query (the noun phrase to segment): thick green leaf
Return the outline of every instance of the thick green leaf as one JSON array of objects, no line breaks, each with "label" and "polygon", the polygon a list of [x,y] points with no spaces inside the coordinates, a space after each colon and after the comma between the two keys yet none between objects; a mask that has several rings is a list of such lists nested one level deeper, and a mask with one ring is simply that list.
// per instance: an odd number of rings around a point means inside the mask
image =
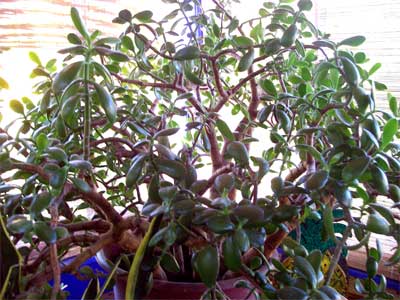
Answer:
[{"label": "thick green leaf", "polygon": [[142,170],[145,164],[145,162],[147,158],[147,153],[140,153],[135,156],[127,173],[126,178],[126,186],[130,188],[134,186],[142,173]]},{"label": "thick green leaf", "polygon": [[375,136],[375,138],[379,139],[380,132],[379,125],[376,119],[365,119],[363,123],[362,124],[363,128],[367,129],[370,132]]},{"label": "thick green leaf", "polygon": [[358,35],[359,36],[355,36],[348,38],[347,38],[339,43],[339,45],[346,45],[354,47],[360,46],[361,44],[365,42],[366,38],[364,36]]},{"label": "thick green leaf", "polygon": [[343,187],[340,187],[336,188],[334,193],[336,198],[339,202],[345,206],[350,208],[352,204],[352,196],[351,191],[347,188]]},{"label": "thick green leaf", "polygon": [[378,263],[375,259],[374,257],[370,256],[367,258],[366,265],[366,270],[369,278],[373,278],[376,275],[378,267]]},{"label": "thick green leaf", "polygon": [[314,147],[310,145],[304,144],[300,144],[296,145],[296,148],[301,151],[305,151],[305,152],[310,154],[318,161],[323,165],[326,165],[326,162],[324,158],[320,152]]},{"label": "thick green leaf", "polygon": [[156,148],[160,158],[161,157],[171,160],[173,160],[177,159],[177,155],[171,151],[171,149],[167,147],[162,144],[159,143],[154,145],[155,149]]},{"label": "thick green leaf", "polygon": [[38,66],[42,66],[41,60],[40,59],[36,53],[32,51],[29,52],[29,57],[31,60],[32,61],[38,65]]},{"label": "thick green leaf", "polygon": [[96,83],[93,83],[101,106],[105,112],[108,119],[110,123],[114,123],[116,121],[117,113],[117,107],[110,93],[102,86]]},{"label": "thick green leaf", "polygon": [[221,119],[217,119],[216,124],[217,127],[221,133],[224,137],[225,138],[230,141],[234,141],[235,140],[235,136],[234,135],[227,124],[226,123],[226,122]]},{"label": "thick green leaf", "polygon": [[325,186],[328,181],[329,177],[329,173],[327,171],[323,170],[319,170],[311,175],[307,180],[305,184],[305,187],[310,190],[313,190],[320,189]]},{"label": "thick green leaf", "polygon": [[298,288],[294,287],[285,287],[283,288],[278,290],[277,293],[279,300],[295,300],[293,299],[300,300],[304,300],[308,299],[308,294],[302,290]]},{"label": "thick green leaf", "polygon": [[126,35],[122,37],[121,42],[124,47],[129,50],[134,51],[135,48],[132,40],[129,36]]},{"label": "thick green leaf", "polygon": [[61,109],[61,115],[67,124],[72,124],[73,120],[77,117],[76,111],[75,110],[77,106],[80,101],[80,95],[75,95],[70,97],[66,100],[64,102]]},{"label": "thick green leaf", "polygon": [[156,162],[158,169],[161,173],[165,173],[167,175],[175,179],[181,179],[185,177],[186,175],[186,170],[185,166],[181,162],[173,160],[161,159],[157,159]]},{"label": "thick green leaf", "polygon": [[211,288],[215,285],[219,271],[219,258],[217,249],[211,245],[207,245],[207,246],[197,253],[194,259],[194,266],[200,276],[201,280],[207,287]]},{"label": "thick green leaf", "polygon": [[66,163],[68,160],[68,158],[66,152],[62,149],[58,147],[49,147],[47,150],[47,152],[50,158],[57,160],[57,161]]},{"label": "thick green leaf", "polygon": [[7,227],[10,232],[15,233],[24,233],[32,230],[32,222],[24,215],[22,215],[16,214],[8,218],[7,223]]},{"label": "thick green leaf", "polygon": [[47,224],[45,222],[39,221],[33,225],[33,229],[36,235],[42,240],[47,243],[53,243],[57,240],[57,236],[56,231]]},{"label": "thick green leaf", "polygon": [[237,69],[238,72],[242,72],[248,70],[251,66],[253,64],[254,58],[254,49],[252,48],[250,48],[242,57],[239,62]]},{"label": "thick green leaf", "polygon": [[165,253],[162,257],[160,263],[161,267],[168,272],[174,273],[178,273],[180,271],[180,267],[177,261],[174,256],[169,253]]},{"label": "thick green leaf", "polygon": [[11,109],[15,112],[19,114],[24,114],[24,107],[21,102],[15,99],[12,100],[11,99],[9,104]]},{"label": "thick green leaf", "polygon": [[297,5],[298,5],[298,8],[303,11],[308,11],[312,9],[313,4],[311,0],[300,0]]},{"label": "thick green leaf", "polygon": [[233,230],[234,229],[234,225],[231,221],[229,217],[230,216],[225,216],[217,215],[209,218],[207,222],[207,227],[212,231],[220,234],[228,232]]},{"label": "thick green leaf", "polygon": [[271,80],[267,79],[265,79],[260,81],[260,85],[263,90],[270,95],[276,97],[278,93],[277,92],[276,88],[274,84]]},{"label": "thick green leaf", "polygon": [[376,213],[371,213],[368,218],[366,226],[366,229],[374,233],[386,235],[389,234],[390,230],[390,225],[380,214]]},{"label": "thick green leaf", "polygon": [[180,61],[196,59],[200,57],[200,51],[197,47],[193,46],[188,46],[186,47],[181,49],[175,54],[174,59]]},{"label": "thick green leaf", "polygon": [[245,230],[243,229],[238,229],[236,230],[235,231],[233,237],[234,242],[242,252],[246,252],[250,247],[250,241],[248,236]]},{"label": "thick green leaf", "polygon": [[366,156],[367,157],[359,157],[352,160],[346,164],[342,171],[342,178],[346,181],[351,181],[360,177],[367,169],[371,161],[371,158]]},{"label": "thick green leaf", "polygon": [[370,76],[372,75],[381,68],[382,64],[381,63],[377,63],[375,64],[374,64],[368,72],[369,77]]},{"label": "thick green leaf", "polygon": [[75,27],[79,32],[84,37],[86,41],[90,41],[90,37],[85,25],[84,24],[81,18],[78,10],[74,7],[72,7],[70,12],[71,16],[71,18]]},{"label": "thick green leaf", "polygon": [[388,96],[389,107],[392,113],[397,117],[399,114],[399,109],[398,102],[397,98],[393,96],[393,95],[389,93]]},{"label": "thick green leaf", "polygon": [[328,296],[330,300],[339,300],[343,299],[339,293],[333,288],[329,286],[323,286],[319,289]]},{"label": "thick green leaf", "polygon": [[383,129],[382,138],[381,149],[385,149],[388,144],[392,141],[398,130],[398,120],[393,118],[394,119],[390,119],[385,125]]},{"label": "thick green leaf", "polygon": [[81,39],[75,34],[73,33],[69,33],[67,36],[68,41],[72,44],[77,45],[81,45],[82,43]]},{"label": "thick green leaf", "polygon": [[1,77],[0,78],[0,89],[9,89],[9,85],[6,80]]},{"label": "thick green leaf", "polygon": [[218,192],[221,194],[223,194],[225,192],[230,192],[234,186],[234,176],[230,174],[222,174],[218,176],[217,176],[214,182],[214,186],[217,192]]},{"label": "thick green leaf", "polygon": [[168,186],[166,187],[161,187],[159,190],[159,195],[163,201],[169,202],[173,200],[177,194],[178,193],[178,189],[177,186]]},{"label": "thick green leaf", "polygon": [[304,257],[298,256],[297,255],[294,259],[294,265],[295,269],[300,276],[311,284],[312,288],[315,288],[317,285],[317,277],[313,267],[308,260],[307,261]]},{"label": "thick green leaf", "polygon": [[126,62],[130,60],[129,56],[122,52],[118,51],[110,51],[108,54],[109,57],[113,60],[117,62]]},{"label": "thick green leaf", "polygon": [[363,88],[356,86],[358,87],[354,87],[352,90],[353,95],[357,103],[357,105],[361,113],[364,113],[369,106],[373,103],[373,100],[370,94],[366,92]]},{"label": "thick green leaf", "polygon": [[41,100],[40,105],[40,112],[42,113],[46,113],[48,108],[49,108],[51,97],[51,89],[48,89],[44,94]]},{"label": "thick green leaf", "polygon": [[204,85],[204,82],[194,73],[188,68],[184,68],[184,72],[185,78],[189,80],[191,82],[196,85]]},{"label": "thick green leaf", "polygon": [[364,286],[359,278],[358,277],[355,281],[354,286],[355,290],[360,294],[362,294],[366,293],[366,291],[364,287]]},{"label": "thick green leaf", "polygon": [[[87,47],[80,45],[76,46],[75,46],[62,49],[58,51],[58,53],[63,54],[79,55],[83,55],[87,51]],[[45,75],[46,77],[46,74],[42,74]]]},{"label": "thick green leaf", "polygon": [[56,94],[60,94],[75,78],[79,72],[83,64],[82,60],[71,64],[67,66],[56,75],[53,81],[52,86],[53,90]]},{"label": "thick green leaf", "polygon": [[389,224],[394,225],[396,224],[392,211],[388,208],[380,204],[376,203],[373,203],[369,205],[374,208],[380,215],[384,217]]},{"label": "thick green leaf", "polygon": [[111,74],[107,68],[103,65],[96,62],[92,62],[92,64],[98,74],[108,83],[112,84],[113,82],[111,75]]},{"label": "thick green leaf", "polygon": [[47,192],[43,192],[33,198],[30,208],[30,211],[33,217],[38,217],[44,209],[48,208],[49,205],[51,201],[51,195]]},{"label": "thick green leaf", "polygon": [[96,45],[113,44],[117,44],[121,42],[122,41],[118,38],[112,37],[103,37],[105,38],[101,38],[95,41],[97,42],[93,43]]},{"label": "thick green leaf", "polygon": [[53,164],[47,164],[44,168],[45,172],[50,175],[49,176],[49,183],[53,188],[58,189],[62,187],[63,187],[67,177],[68,168],[64,167],[65,168],[61,168],[57,165]]},{"label": "thick green leaf", "polygon": [[135,14],[133,17],[142,22],[146,22],[150,21],[153,15],[153,12],[149,10],[146,10]]},{"label": "thick green leaf", "polygon": [[80,190],[87,193],[91,192],[91,190],[92,190],[90,186],[87,182],[82,179],[78,178],[71,178],[71,180],[76,187]]},{"label": "thick green leaf", "polygon": [[311,298],[314,300],[331,300],[329,296],[325,294],[322,290],[314,290],[313,289]]},{"label": "thick green leaf", "polygon": [[225,266],[229,269],[235,272],[239,271],[241,267],[242,264],[241,259],[241,253],[239,248],[231,236],[228,236],[224,241],[222,247],[223,257]]},{"label": "thick green leaf", "polygon": [[164,136],[168,136],[173,135],[178,132],[180,128],[176,127],[177,128],[169,128],[163,129],[159,131],[155,134],[153,138],[156,139],[159,137]]},{"label": "thick green leaf", "polygon": [[78,169],[90,171],[91,170],[93,166],[92,165],[89,161],[77,159],[73,159],[75,160],[70,160],[69,163],[70,167]]},{"label": "thick green leaf", "polygon": [[389,184],[389,195],[392,200],[396,203],[400,202],[400,187],[394,184]]},{"label": "thick green leaf", "polygon": [[280,42],[283,47],[290,47],[294,43],[296,39],[298,34],[298,30],[296,24],[292,24],[286,29],[282,37],[281,38]]},{"label": "thick green leaf", "polygon": [[392,266],[398,263],[399,261],[400,263],[400,249],[399,246],[389,259],[385,262],[385,266]]},{"label": "thick green leaf", "polygon": [[240,165],[248,165],[249,161],[249,156],[248,151],[244,144],[241,142],[235,141],[228,143],[227,150],[227,154],[232,157],[233,157],[236,163]]},{"label": "thick green leaf", "polygon": [[310,252],[310,253],[306,258],[312,266],[315,272],[315,274],[319,274],[318,273],[321,269],[322,255],[321,251],[318,249],[314,249],[314,250]]},{"label": "thick green leaf", "polygon": [[360,80],[360,75],[356,65],[350,59],[346,57],[341,57],[341,60],[343,68],[345,75],[345,79],[349,84],[353,86],[357,86],[359,84]]},{"label": "thick green leaf", "polygon": [[279,50],[281,47],[280,39],[276,38],[268,40],[265,44],[265,46],[264,50],[266,55],[272,55],[279,51]]},{"label": "thick green leaf", "polygon": [[118,17],[126,22],[131,22],[132,18],[132,16],[131,12],[127,9],[124,9],[119,12]]},{"label": "thick green leaf", "polygon": [[284,182],[282,178],[280,177],[275,177],[271,179],[271,188],[274,193],[277,194],[281,191],[284,186]]},{"label": "thick green leaf", "polygon": [[248,205],[240,205],[234,208],[233,210],[233,214],[239,219],[247,219],[247,224],[253,224],[258,222],[262,222],[264,219],[264,212],[262,208],[256,205],[250,204],[246,204]]},{"label": "thick green leaf", "polygon": [[253,46],[253,40],[247,37],[243,36],[236,36],[232,38],[232,41],[237,47],[242,48],[248,48]]},{"label": "thick green leaf", "polygon": [[371,168],[371,172],[373,175],[372,180],[374,188],[380,193],[384,195],[386,195],[388,193],[389,189],[389,182],[387,177],[384,171],[380,168],[374,165]]}]

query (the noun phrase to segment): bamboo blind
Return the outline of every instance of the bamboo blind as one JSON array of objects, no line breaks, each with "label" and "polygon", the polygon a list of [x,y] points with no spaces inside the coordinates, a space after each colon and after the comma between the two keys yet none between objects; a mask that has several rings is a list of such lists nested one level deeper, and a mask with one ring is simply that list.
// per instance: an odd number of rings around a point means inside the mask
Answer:
[{"label": "bamboo blind", "polygon": [[160,7],[161,0],[152,0],[148,1],[140,0],[37,0],[0,0],[0,48],[16,47],[21,48],[50,48],[59,49],[67,44],[66,35],[70,32],[74,30],[70,16],[70,7],[74,6],[78,8],[87,26],[91,30],[98,29],[105,35],[119,36],[117,35],[123,31],[124,27],[119,24],[115,24],[110,21],[117,16],[119,11],[126,8],[134,12],[140,11],[146,8],[156,10]]},{"label": "bamboo blind", "polygon": [[[367,37],[366,42],[360,46],[358,51],[364,51],[370,59],[370,62],[366,64],[368,70],[374,63],[378,62],[382,63],[382,68],[372,76],[377,81],[384,83],[388,86],[388,90],[400,100],[400,1],[355,0],[318,0],[316,9],[317,11],[317,23],[319,28],[324,31],[332,34],[331,38],[336,41],[340,41],[348,37],[361,34]],[[387,109],[386,92],[382,92],[378,94],[378,103],[380,107]]]}]

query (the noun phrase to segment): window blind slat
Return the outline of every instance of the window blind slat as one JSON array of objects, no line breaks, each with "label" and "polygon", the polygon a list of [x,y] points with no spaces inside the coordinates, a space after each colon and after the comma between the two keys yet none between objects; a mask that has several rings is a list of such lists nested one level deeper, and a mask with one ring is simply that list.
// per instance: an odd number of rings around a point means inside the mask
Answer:
[{"label": "window blind slat", "polygon": [[[371,61],[361,66],[368,70],[375,62],[382,62],[382,68],[372,76],[374,80],[385,83],[390,91],[396,98],[400,99],[400,1],[353,0],[337,0],[333,1],[327,0],[318,0],[317,11],[317,18],[319,27],[322,31],[330,33],[333,40],[340,41],[348,37],[355,35],[365,35],[368,40],[355,51],[364,51]],[[377,107],[384,108],[388,108],[386,92],[377,92]]]}]

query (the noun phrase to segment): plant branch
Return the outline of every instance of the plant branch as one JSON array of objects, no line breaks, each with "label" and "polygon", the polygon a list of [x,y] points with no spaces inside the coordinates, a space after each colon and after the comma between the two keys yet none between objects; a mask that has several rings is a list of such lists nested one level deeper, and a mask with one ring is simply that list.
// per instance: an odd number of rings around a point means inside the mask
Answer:
[{"label": "plant branch", "polygon": [[329,268],[327,274],[326,273],[325,285],[329,285],[335,269],[339,261],[342,251],[343,248],[346,243],[346,242],[350,235],[352,226],[347,226],[342,238],[336,246],[333,256],[330,262]]},{"label": "plant branch", "polygon": [[107,232],[110,228],[111,224],[108,222],[102,219],[97,219],[90,221],[86,221],[68,224],[64,224],[60,223],[59,226],[65,227],[69,232],[84,231],[89,230],[93,230],[97,232],[103,232],[101,233]]},{"label": "plant branch", "polygon": [[[50,243],[49,247],[50,255],[50,264],[52,269],[53,275],[53,279],[54,281],[51,294],[51,300],[56,300],[61,287],[61,271],[58,259],[57,243],[55,241],[54,243]],[[55,202],[50,208],[51,220],[51,227],[54,231],[57,226],[58,220],[58,206]]]},{"label": "plant branch", "polygon": [[[97,235],[92,234],[88,233],[82,233],[84,234],[75,235],[71,235],[65,238],[58,240],[56,243],[57,248],[63,248],[68,246],[71,244],[75,244],[94,243],[99,240],[99,236]],[[45,248],[47,249],[42,250],[32,263],[23,267],[23,271],[26,272],[31,272],[36,271],[36,270],[42,262],[48,260],[49,258],[50,248]]]},{"label": "plant branch", "polygon": [[[108,201],[99,193],[93,190],[87,192],[79,191],[70,183],[66,181],[64,188],[71,188],[71,191],[77,193],[81,192],[82,198],[94,206],[100,208],[101,210],[108,218],[113,224],[117,224],[123,219],[120,215]],[[37,174],[41,177],[47,181],[49,180],[49,176],[44,170],[41,166],[31,164],[23,163],[12,163],[12,168],[19,169],[30,173]]]}]

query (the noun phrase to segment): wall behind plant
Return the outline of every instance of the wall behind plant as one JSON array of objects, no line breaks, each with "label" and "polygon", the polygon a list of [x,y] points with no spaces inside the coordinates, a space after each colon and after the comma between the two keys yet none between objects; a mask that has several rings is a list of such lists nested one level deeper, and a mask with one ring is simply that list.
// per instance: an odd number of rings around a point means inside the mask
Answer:
[{"label": "wall behind plant", "polygon": [[[364,0],[337,0],[333,1],[325,0],[318,0],[317,9],[317,18],[319,27],[325,31],[331,33],[333,38],[339,40],[352,35],[356,35],[361,33],[366,36],[367,40],[358,51],[364,51],[371,60],[367,65],[371,67],[374,63],[378,62],[382,63],[382,67],[375,75],[375,79],[386,84],[393,95],[400,99],[400,1]],[[378,93],[380,101],[378,102],[381,107],[387,108],[386,93]]]},{"label": "wall behind plant", "polygon": [[[330,33],[333,40],[340,41],[348,37],[362,34],[367,38],[366,42],[361,46],[357,48],[357,51],[365,52],[370,59],[365,65],[365,69],[369,70],[375,63],[380,63],[383,65],[374,75],[375,80],[386,84],[390,92],[400,100],[400,1],[376,0],[314,0],[314,6],[309,16],[322,32]],[[249,18],[253,17],[257,12],[263,1],[250,1],[239,3],[232,2],[232,13],[238,16],[242,15]],[[377,92],[377,98],[378,106],[385,109],[389,107],[386,100],[387,92]],[[211,0],[203,0],[203,2],[207,2]]]},{"label": "wall behind plant", "polygon": [[[161,19],[166,13],[166,5],[160,0],[109,0],[105,1],[93,0],[9,0],[0,2],[0,50],[9,47],[13,50],[0,53],[0,76],[4,77],[10,81],[10,91],[0,91],[0,99],[8,100],[25,96],[31,97],[30,92],[32,83],[29,79],[30,72],[34,65],[30,63],[27,53],[33,49],[46,59],[54,57],[55,52],[66,45],[65,35],[71,31],[72,27],[69,15],[69,6],[75,6],[79,8],[89,28],[98,28],[106,34],[118,35],[122,27],[110,22],[122,8],[130,8],[133,12],[148,9],[154,10],[156,19]],[[367,69],[375,62],[382,62],[382,68],[374,75],[377,81],[384,82],[396,97],[400,99],[400,52],[400,1],[354,0],[314,0],[314,7],[309,15],[322,31],[331,33],[333,38],[338,41],[344,38],[361,33],[367,37],[367,41],[359,48],[369,56],[371,61],[366,63]],[[264,1],[248,0],[237,3],[231,0],[232,5],[231,12],[242,19],[254,17]],[[378,105],[382,108],[387,108],[386,92],[380,92],[377,96]],[[212,0],[201,0],[206,7],[212,5]],[[0,103],[3,111],[8,105]]]}]

